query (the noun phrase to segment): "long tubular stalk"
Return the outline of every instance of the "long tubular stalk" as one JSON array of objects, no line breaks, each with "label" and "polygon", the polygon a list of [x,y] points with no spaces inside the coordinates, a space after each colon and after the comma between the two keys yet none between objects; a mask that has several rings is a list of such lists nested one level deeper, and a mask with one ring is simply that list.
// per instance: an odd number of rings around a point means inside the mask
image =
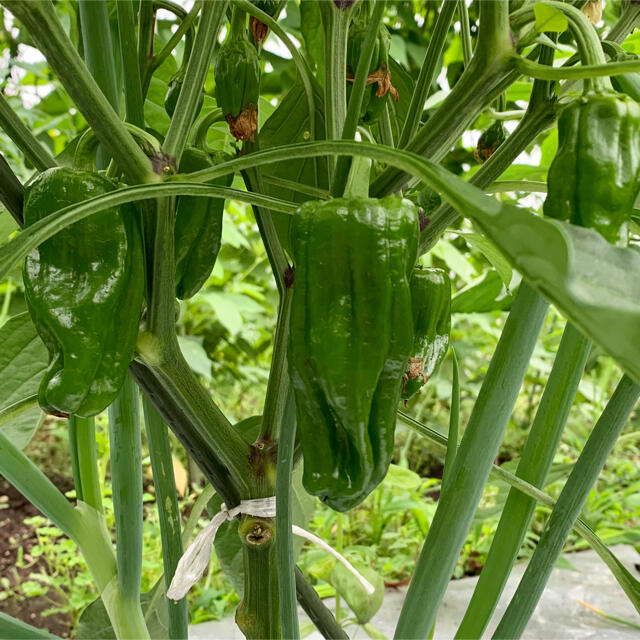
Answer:
[{"label": "long tubular stalk", "polygon": [[349,637],[329,609],[325,606],[317,593],[311,584],[309,584],[298,567],[295,567],[295,581],[298,600],[303,609],[326,640],[349,640]]},{"label": "long tubular stalk", "polygon": [[119,0],[116,5],[124,81],[126,121],[144,129],[144,113],[140,69],[137,51],[137,39],[134,10],[132,0]]},{"label": "long tubular stalk", "polygon": [[[165,586],[169,587],[183,550],[178,499],[174,476],[170,442],[168,437],[167,428],[158,412],[149,399],[145,396],[143,403],[146,430],[161,532]],[[165,598],[168,612],[168,634],[170,640],[187,640],[188,615],[186,597],[177,602]]]},{"label": "long tubular stalk", "polygon": [[33,135],[29,129],[22,122],[15,113],[2,93],[0,93],[0,125],[5,132],[24,154],[28,161],[32,164],[40,171],[57,166],[57,162]]},{"label": "long tubular stalk", "polygon": [[459,369],[456,352],[452,349],[452,363],[453,367],[452,390],[447,448],[446,452],[442,482],[443,486],[447,482],[451,474],[451,470],[457,453],[459,428],[460,408],[460,398]]},{"label": "long tubular stalk", "polygon": [[0,154],[0,201],[7,209],[18,225],[22,227],[24,223],[22,211],[23,211],[24,189],[23,185],[14,173],[2,154]]},{"label": "long tubular stalk", "polygon": [[3,4],[23,23],[74,102],[98,137],[106,150],[121,168],[129,180],[138,183],[159,181],[158,177],[153,171],[150,162],[121,121],[88,71],[63,28],[51,0],[34,0],[30,2],[19,0],[3,0]]},{"label": "long tubular stalk", "polygon": [[68,434],[69,447],[71,462],[72,473],[76,495],[76,499],[83,502],[82,479],[80,473],[80,469],[78,457],[77,436],[77,424],[76,417],[72,415],[69,416],[67,432]]},{"label": "long tubular stalk", "polygon": [[458,10],[461,27],[461,31],[460,35],[462,44],[463,55],[463,59],[465,67],[468,66],[473,54],[473,49],[469,21],[469,14],[466,2],[466,0],[458,0]]},{"label": "long tubular stalk", "polygon": [[[324,33],[324,99],[326,132],[328,139],[340,139],[344,126],[347,108],[346,101],[346,62],[347,38],[351,9],[338,9],[333,2],[321,2],[320,6]],[[332,175],[335,163],[334,158],[329,158],[329,171]]]},{"label": "long tubular stalk", "polygon": [[[474,56],[455,86],[425,127],[419,130],[407,144],[406,149],[435,161],[441,160],[455,140],[459,137],[473,119],[515,80],[518,74],[510,69],[509,55],[514,51],[510,33],[508,0],[482,0],[480,4],[480,28]],[[397,191],[407,179],[407,174],[395,168],[388,168],[371,184],[371,194],[375,197],[381,197]]]},{"label": "long tubular stalk", "polygon": [[[571,324],[567,323],[552,369],[518,465],[517,476],[537,487],[542,487],[550,468],[580,381],[592,343]],[[481,637],[492,615],[522,544],[535,507],[535,501],[512,488],[509,493],[485,564],[461,624],[455,638]]]},{"label": "long tubular stalk", "polygon": [[[640,583],[609,550],[604,543],[582,519],[578,517],[572,528],[593,548],[610,570],[636,608],[640,608],[639,596],[640,590]],[[524,480],[494,464],[491,473],[493,479],[505,483],[522,494],[547,507],[553,508],[557,501]],[[439,432],[415,420],[399,410],[398,415],[401,421],[442,448],[448,448],[448,438]]]},{"label": "long tubular stalk", "polygon": [[536,606],[563,547],[564,542],[580,513],[587,497],[640,396],[640,386],[624,375],[588,439],[561,493],[527,568],[507,609],[494,634],[494,638],[520,638]]},{"label": "long tubular stalk", "polygon": [[152,62],[154,49],[155,11],[154,2],[139,2],[138,13],[138,65],[140,72],[140,81],[143,87],[143,101],[146,96],[146,92],[144,88],[144,80],[147,76],[148,68]]},{"label": "long tubular stalk", "polygon": [[[378,0],[375,4],[367,30],[364,43],[361,49],[362,53],[357,65],[342,132],[341,138],[352,140],[355,135],[360,118],[361,107],[366,88],[366,81],[373,54],[375,44],[386,5],[386,0]],[[332,196],[337,197],[343,194],[349,171],[351,160],[349,156],[340,156],[337,160],[332,181]]]},{"label": "long tubular stalk", "polygon": [[296,426],[295,411],[295,402],[293,393],[289,391],[287,406],[280,426],[278,443],[276,479],[276,553],[278,564],[278,575],[280,614],[283,638],[296,640],[300,637],[298,622],[295,579],[295,564],[293,554],[292,517],[292,491],[291,480],[292,476]]},{"label": "long tubular stalk", "polygon": [[214,2],[207,2],[203,4],[200,20],[194,43],[193,50],[188,63],[183,84],[178,99],[173,117],[163,145],[163,151],[178,162],[187,140],[196,112],[200,94],[205,81],[211,58],[217,40],[217,36],[228,5],[228,0],[221,0]]},{"label": "long tubular stalk", "polygon": [[634,60],[611,62],[595,65],[583,65],[572,67],[565,66],[559,67],[552,67],[545,65],[541,65],[520,56],[514,56],[513,60],[516,67],[522,74],[535,78],[547,80],[572,80],[614,76],[623,74],[640,72],[640,61]]},{"label": "long tubular stalk", "polygon": [[406,598],[395,633],[396,638],[425,638],[432,626],[465,539],[514,406],[548,307],[547,303],[526,284],[522,283],[516,296],[477,399],[454,462],[449,481],[445,484]]},{"label": "long tubular stalk", "polygon": [[402,148],[406,147],[415,134],[418,128],[426,100],[433,82],[453,16],[457,8],[458,3],[450,0],[443,0],[429,43],[421,69],[414,90],[397,147]]},{"label": "long tubular stalk", "polygon": [[109,425],[111,464],[111,479],[115,518],[118,579],[123,600],[131,604],[133,610],[142,617],[140,606],[140,588],[142,564],[142,529],[143,521],[141,439],[139,417],[138,389],[128,375],[116,399],[109,408]]},{"label": "long tubular stalk", "polygon": [[73,431],[75,435],[75,445],[77,456],[79,477],[82,495],[81,500],[99,512],[102,512],[101,488],[99,479],[95,435],[95,422],[93,418],[80,418],[76,416],[70,416],[69,423],[73,425]]}]

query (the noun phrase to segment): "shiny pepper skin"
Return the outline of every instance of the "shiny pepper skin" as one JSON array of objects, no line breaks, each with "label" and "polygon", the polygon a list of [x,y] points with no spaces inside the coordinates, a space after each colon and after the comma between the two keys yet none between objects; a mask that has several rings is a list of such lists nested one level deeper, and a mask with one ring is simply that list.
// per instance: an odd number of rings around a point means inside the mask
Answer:
[{"label": "shiny pepper skin", "polygon": [[435,372],[448,351],[451,322],[451,285],[449,275],[441,268],[415,268],[410,281],[412,313],[414,334],[413,348],[403,377],[402,398],[406,400],[412,397],[429,379]]},{"label": "shiny pepper skin", "polygon": [[[23,275],[27,305],[36,328],[50,354],[50,363],[39,388],[39,401],[43,409],[52,413],[92,416],[105,409],[115,398],[122,385],[134,352],[143,297],[144,281],[142,246],[137,210],[130,204],[101,211],[75,223],[44,242],[25,259]],[[26,189],[24,212],[25,228],[61,208],[112,191],[117,187],[99,174],[65,168],[52,168],[39,175]]]},{"label": "shiny pepper skin", "polygon": [[304,204],[293,217],[292,240],[295,267],[288,350],[289,368],[296,400],[297,422],[304,459],[303,484],[308,492],[319,497],[335,510],[345,511],[359,504],[384,478],[393,453],[396,409],[400,396],[402,377],[413,343],[413,332],[409,280],[416,258],[419,233],[417,209],[409,201],[393,197],[383,199],[345,198]]},{"label": "shiny pepper skin", "polygon": [[[176,205],[175,236],[176,280],[176,296],[181,299],[188,299],[198,292],[213,270],[221,244],[222,223],[224,206],[224,200],[205,197],[187,196],[179,196]],[[212,157],[203,151],[193,148],[187,148],[181,156],[179,168],[180,173],[190,173],[203,169],[209,168],[226,160],[225,154],[219,153]],[[214,180],[211,184],[221,186],[230,186],[234,174],[229,174]]]},{"label": "shiny pepper skin", "polygon": [[260,82],[260,60],[255,46],[243,35],[242,37],[229,37],[221,47],[217,54],[214,68],[215,88],[215,94],[218,105],[222,110],[231,132],[235,139],[244,141],[249,140],[253,141],[257,126],[259,92]]},{"label": "shiny pepper skin", "polygon": [[558,121],[559,147],[548,173],[548,195],[544,204],[545,215],[597,230],[610,242],[616,242],[623,224],[630,214],[639,191],[640,163],[640,105],[626,97],[615,94],[591,94],[575,101],[565,108]]},{"label": "shiny pepper skin", "polygon": [[[389,57],[390,35],[385,25],[381,24],[368,71],[367,83],[368,87],[364,94],[361,111],[361,117],[364,122],[371,124],[375,123],[381,115],[386,104],[388,94],[392,95],[397,102],[399,98],[397,91],[391,82],[391,73],[389,69]],[[368,26],[365,22],[361,21],[353,24],[349,31],[349,36],[347,50],[347,78],[353,82],[360,57],[362,53]]]}]

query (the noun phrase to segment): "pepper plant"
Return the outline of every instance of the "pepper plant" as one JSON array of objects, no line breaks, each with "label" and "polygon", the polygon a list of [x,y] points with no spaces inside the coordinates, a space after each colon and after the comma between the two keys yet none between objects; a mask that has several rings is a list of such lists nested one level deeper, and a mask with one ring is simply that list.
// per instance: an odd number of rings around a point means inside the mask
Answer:
[{"label": "pepper plant", "polygon": [[[37,407],[67,419],[77,503],[73,507],[4,431],[0,431],[0,472],[77,544],[89,566],[116,638],[144,638],[153,635],[152,606],[167,606],[169,638],[187,638],[186,591],[210,556],[205,536],[184,555],[168,428],[174,433],[219,496],[209,515],[233,521],[243,560],[243,593],[235,619],[247,638],[299,638],[296,598],[327,639],[347,636],[295,565],[292,537],[292,468],[304,464],[304,487],[339,511],[355,507],[384,477],[392,456],[396,420],[447,449],[442,493],[396,627],[397,638],[428,638],[490,472],[512,487],[486,564],[457,634],[464,639],[483,635],[519,550],[537,502],[553,508],[548,524],[494,637],[520,637],[572,527],[601,555],[634,605],[640,605],[640,585],[579,517],[583,504],[640,395],[640,256],[635,248],[640,167],[640,60],[622,48],[640,19],[640,4],[623,0],[613,8],[617,21],[602,40],[597,1],[446,0],[428,3],[416,28],[431,30],[423,62],[413,76],[392,56],[390,29],[416,18],[404,3],[380,0],[292,1],[245,0],[196,1],[189,12],[167,0],[80,0],[76,2],[1,0],[2,5],[39,50],[88,126],[59,156],[52,157],[0,96],[0,126],[37,171],[24,186],[4,159],[0,163],[0,200],[22,230],[0,248],[0,275],[21,263],[28,311],[5,325],[6,344],[20,354],[19,334],[40,336],[49,359],[38,388],[3,401],[0,425],[9,425]],[[221,242],[222,207],[225,199],[251,204],[280,296],[271,367],[262,415],[234,426],[190,370],[176,336],[176,300],[194,296],[211,273]],[[460,443],[456,372],[448,439],[404,412],[399,401],[419,391],[447,351],[451,307],[449,273],[415,265],[463,217],[522,277]],[[617,361],[623,375],[570,473],[557,503],[542,491],[593,342]],[[566,317],[566,328],[515,475],[493,465],[550,303]],[[145,424],[161,525],[165,574],[150,594],[140,594],[142,536],[141,413]],[[547,183],[500,182],[500,176],[558,119],[560,143]],[[268,36],[288,51],[297,76],[266,119],[260,84]],[[95,454],[94,416],[108,407],[116,545],[105,527]],[[474,154],[483,166],[466,182],[440,163],[481,115],[491,121]],[[162,133],[150,125],[149,92],[158,71],[175,49],[183,58],[167,89],[165,104],[170,120]],[[446,46],[459,38],[465,66],[440,104],[425,111]],[[485,193],[503,191],[549,191],[542,216]],[[43,637],[42,632],[2,615],[2,637]],[[157,40],[156,11],[172,11],[177,25],[166,43]],[[229,155],[210,152],[209,132],[227,126]],[[505,98],[511,85],[527,78],[526,108]],[[77,20],[81,47],[62,25],[62,9]],[[554,64],[560,43],[576,52],[561,65]],[[519,121],[509,135],[501,123],[511,117]]]}]

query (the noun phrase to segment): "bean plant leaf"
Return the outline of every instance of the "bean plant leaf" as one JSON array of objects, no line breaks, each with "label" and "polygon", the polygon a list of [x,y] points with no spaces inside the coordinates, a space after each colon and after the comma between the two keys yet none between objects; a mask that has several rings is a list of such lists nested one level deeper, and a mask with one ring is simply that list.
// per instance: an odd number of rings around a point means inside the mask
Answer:
[{"label": "bean plant leaf", "polygon": [[[24,312],[12,318],[0,329],[0,343],[2,347],[0,354],[0,412],[36,394],[43,374],[48,364],[48,353],[37,333],[28,313]],[[37,405],[19,414],[1,427],[4,435],[17,447],[22,449],[27,445],[42,422],[43,414]]]}]

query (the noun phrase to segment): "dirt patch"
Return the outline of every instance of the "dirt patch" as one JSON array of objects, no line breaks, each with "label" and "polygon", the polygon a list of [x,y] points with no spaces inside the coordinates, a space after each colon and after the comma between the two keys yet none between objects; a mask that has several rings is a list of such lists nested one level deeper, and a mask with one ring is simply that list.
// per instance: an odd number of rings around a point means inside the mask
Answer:
[{"label": "dirt patch", "polygon": [[[32,559],[29,552],[37,542],[34,528],[23,521],[38,514],[38,510],[0,476],[0,576],[3,580],[2,591],[7,591],[16,585],[30,579],[32,573],[49,573],[49,568],[41,558]],[[70,617],[64,613],[42,615],[60,602],[60,595],[50,589],[45,596],[36,595],[25,598],[11,597],[0,600],[0,611],[41,629],[45,629],[60,637],[70,637],[72,629]],[[72,488],[73,482],[67,478],[60,476],[50,478],[58,488],[64,492]],[[17,569],[16,565],[21,552],[25,566]]]}]

